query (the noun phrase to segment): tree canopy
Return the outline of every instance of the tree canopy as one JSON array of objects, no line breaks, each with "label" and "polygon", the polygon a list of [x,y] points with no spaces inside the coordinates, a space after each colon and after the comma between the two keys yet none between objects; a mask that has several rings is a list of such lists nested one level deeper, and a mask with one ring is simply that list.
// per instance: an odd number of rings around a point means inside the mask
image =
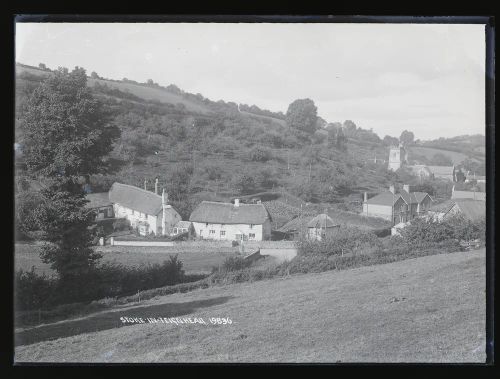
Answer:
[{"label": "tree canopy", "polygon": [[316,130],[318,117],[317,114],[317,108],[314,103],[311,99],[298,99],[291,103],[289,106],[285,117],[286,123],[289,127],[303,131],[312,134]]}]

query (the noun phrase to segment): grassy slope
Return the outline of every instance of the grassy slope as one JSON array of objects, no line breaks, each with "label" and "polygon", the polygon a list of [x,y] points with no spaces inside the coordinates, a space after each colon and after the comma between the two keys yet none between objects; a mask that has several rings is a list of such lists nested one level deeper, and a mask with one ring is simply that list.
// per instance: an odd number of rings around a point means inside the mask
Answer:
[{"label": "grassy slope", "polygon": [[[414,146],[409,148],[409,158],[412,159],[412,153],[417,155],[424,156],[430,160],[435,154],[440,153],[447,156],[452,160],[454,164],[459,164],[469,156],[458,152],[440,149],[428,147],[418,147]],[[479,162],[479,160],[475,158],[471,157],[472,160]]]},{"label": "grassy slope", "polygon": [[[478,251],[437,255],[377,266],[366,267],[338,272],[330,272],[206,289],[149,300],[133,307],[109,311],[76,321],[44,326],[26,332],[22,337],[28,343],[52,336],[65,338],[16,347],[15,362],[267,362],[352,362],[356,361],[373,362],[482,362],[485,358],[485,257],[484,250]],[[189,314],[194,317],[230,317],[234,324],[221,326],[203,325],[143,324],[121,327],[119,317],[169,317]]]},{"label": "grassy slope", "polygon": [[[171,253],[161,252],[162,248],[148,247],[107,246],[102,248],[97,249],[103,253],[102,262],[113,262],[120,263],[126,266],[138,266],[142,264],[148,264],[161,263],[176,253]],[[185,272],[189,274],[198,273],[210,273],[212,266],[216,266],[222,263],[226,257],[236,255],[236,248],[219,249],[218,251],[210,252],[205,251],[191,252],[183,252],[178,255],[179,260],[182,261]],[[43,273],[50,275],[54,273],[51,269],[49,265],[43,263],[40,259],[37,246],[28,244],[16,244],[15,249],[15,270],[19,269],[30,270],[33,265],[38,273]]]}]

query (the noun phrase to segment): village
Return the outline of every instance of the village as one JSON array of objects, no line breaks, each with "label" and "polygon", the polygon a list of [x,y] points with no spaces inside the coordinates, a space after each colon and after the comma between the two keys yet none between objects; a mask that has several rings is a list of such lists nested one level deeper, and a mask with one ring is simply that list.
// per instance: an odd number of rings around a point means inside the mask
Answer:
[{"label": "village", "polygon": [[491,203],[486,152],[491,135],[484,127],[484,25],[461,25],[469,36],[452,23],[382,25],[362,22],[214,22],[41,22],[27,18],[16,22],[14,177],[14,363],[207,363],[482,362],[492,354],[487,344],[486,287]]},{"label": "village", "polygon": [[[175,247],[177,241],[228,241],[239,247],[240,253],[245,253],[245,246],[251,247],[245,254],[254,257],[256,252],[288,259],[296,255],[296,250],[290,242],[302,238],[320,241],[329,237],[340,227],[327,213],[300,215],[284,222],[278,228],[264,202],[257,196],[246,196],[244,201],[236,197],[229,202],[202,201],[196,207],[187,220],[182,220],[180,214],[169,202],[168,195],[156,179],[153,187],[148,191],[146,179],[142,188],[115,182],[108,193],[87,193],[88,207],[96,213],[96,222],[125,220],[124,229],[99,238],[99,245],[124,246],[164,246]],[[400,230],[417,218],[423,218],[441,221],[459,215],[471,221],[485,219],[485,177],[462,171],[454,166],[408,165],[408,151],[401,145],[390,147],[387,168],[393,172],[403,167],[420,179],[438,179],[454,183],[450,198],[437,202],[426,192],[411,191],[409,184],[390,185],[387,190],[369,198],[365,192],[363,197],[361,217],[381,219],[391,223],[390,232],[392,236],[399,235]],[[475,183],[471,190],[454,189],[462,183]]]}]

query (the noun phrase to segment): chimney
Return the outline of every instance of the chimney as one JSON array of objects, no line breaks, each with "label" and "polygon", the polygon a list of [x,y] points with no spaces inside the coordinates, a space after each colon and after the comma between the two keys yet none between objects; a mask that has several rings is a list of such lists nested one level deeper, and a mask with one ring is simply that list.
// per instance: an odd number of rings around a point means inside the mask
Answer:
[{"label": "chimney", "polygon": [[234,205],[235,207],[239,207],[239,199],[235,199],[234,201]]},{"label": "chimney", "polygon": [[367,192],[364,192],[364,202],[367,202],[368,198],[367,197]]},{"label": "chimney", "polygon": [[158,194],[158,182],[159,184],[158,178],[156,178],[155,183],[155,193]]},{"label": "chimney", "polygon": [[410,193],[410,186],[408,184],[404,184],[403,187],[403,188],[406,192]]},{"label": "chimney", "polygon": [[393,184],[392,183],[389,187],[389,191],[393,193],[394,195],[395,193],[395,188]]}]

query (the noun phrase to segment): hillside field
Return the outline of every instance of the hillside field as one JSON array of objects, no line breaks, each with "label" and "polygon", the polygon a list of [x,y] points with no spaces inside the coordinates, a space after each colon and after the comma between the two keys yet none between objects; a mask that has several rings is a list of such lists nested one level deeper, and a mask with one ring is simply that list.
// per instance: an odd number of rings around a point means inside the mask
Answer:
[{"label": "hillside field", "polygon": [[[78,319],[41,326],[16,333],[15,362],[333,362],[485,362],[485,249],[474,251],[429,256],[382,265],[363,267],[349,270],[300,275],[279,279],[208,288],[156,298],[126,307],[117,308]],[[203,318],[207,324],[179,324],[163,323],[123,324],[119,317],[171,317],[175,316]],[[208,320],[212,318],[231,318],[232,324],[212,325]]]},{"label": "hillside field", "polygon": [[409,158],[411,159],[413,153],[420,156],[424,156],[430,160],[436,154],[440,153],[444,155],[449,157],[453,162],[456,166],[464,160],[468,158],[476,162],[480,162],[476,157],[470,157],[467,155],[459,152],[434,148],[428,147],[423,147],[413,146],[409,148]]}]

